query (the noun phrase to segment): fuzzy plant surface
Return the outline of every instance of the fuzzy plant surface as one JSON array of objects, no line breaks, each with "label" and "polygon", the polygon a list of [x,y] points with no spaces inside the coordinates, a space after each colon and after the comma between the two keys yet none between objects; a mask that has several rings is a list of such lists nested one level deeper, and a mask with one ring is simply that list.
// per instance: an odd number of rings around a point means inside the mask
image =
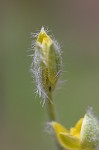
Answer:
[{"label": "fuzzy plant surface", "polygon": [[34,43],[34,53],[33,57],[32,70],[34,75],[36,86],[36,93],[40,96],[38,97],[42,97],[44,101],[47,99],[51,100],[49,96],[49,93],[53,93],[54,89],[55,91],[56,84],[58,80],[61,73],[62,66],[62,62],[61,51],[59,44],[54,40],[51,39],[50,36],[49,37],[44,29],[44,27],[42,27],[40,33],[37,34],[37,38]]}]

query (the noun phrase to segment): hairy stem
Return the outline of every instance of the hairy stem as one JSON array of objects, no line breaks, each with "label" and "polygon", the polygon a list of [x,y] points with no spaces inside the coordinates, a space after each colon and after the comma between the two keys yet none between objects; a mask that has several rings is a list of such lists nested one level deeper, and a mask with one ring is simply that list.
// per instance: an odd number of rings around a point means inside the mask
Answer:
[{"label": "hairy stem", "polygon": [[54,106],[52,95],[52,93],[50,91],[47,99],[47,110],[49,118],[49,121],[56,121],[56,118]]},{"label": "hairy stem", "polygon": [[[56,117],[55,111],[54,104],[52,96],[52,92],[49,92],[49,94],[47,100],[46,99],[47,105],[47,109],[49,120],[50,121],[56,121],[57,120]],[[64,150],[62,146],[61,148],[61,146],[57,140],[58,139],[55,139],[56,147],[57,145],[57,150]]]}]

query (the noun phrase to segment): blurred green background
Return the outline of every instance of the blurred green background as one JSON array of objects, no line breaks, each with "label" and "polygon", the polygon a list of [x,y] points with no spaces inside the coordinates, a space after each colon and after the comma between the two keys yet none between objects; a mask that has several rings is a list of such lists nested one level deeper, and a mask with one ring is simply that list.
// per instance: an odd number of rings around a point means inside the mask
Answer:
[{"label": "blurred green background", "polygon": [[33,40],[30,33],[33,32],[33,33],[41,29],[42,25],[50,30],[49,34],[53,34],[57,40],[61,45],[63,53],[63,73],[60,80],[64,82],[57,86],[54,96],[57,112],[60,122],[68,128],[74,125],[77,120],[83,116],[88,106],[92,106],[96,114],[99,114],[99,46],[99,1],[85,0],[81,1],[77,0],[73,1],[69,0],[41,0],[43,1],[37,0],[12,0],[5,0],[1,1],[0,8],[2,17],[0,22],[1,34],[0,66],[0,115],[0,127],[1,131],[0,148],[2,150],[54,150],[55,147],[52,136],[48,135],[44,130],[47,119],[47,113],[46,115],[45,105],[43,108],[38,97],[35,97],[34,91],[35,87],[30,71],[30,66],[33,58],[27,56],[33,53],[33,51],[29,51],[29,48],[31,48],[31,41]]}]

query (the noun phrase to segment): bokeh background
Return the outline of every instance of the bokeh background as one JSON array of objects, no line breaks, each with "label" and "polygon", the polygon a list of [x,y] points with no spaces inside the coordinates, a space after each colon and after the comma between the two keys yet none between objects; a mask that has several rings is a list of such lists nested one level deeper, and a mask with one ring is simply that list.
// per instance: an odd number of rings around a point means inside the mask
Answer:
[{"label": "bokeh background", "polygon": [[68,0],[23,0],[5,0],[0,3],[1,16],[0,23],[1,35],[0,39],[1,43],[0,58],[0,131],[0,150],[54,150],[55,146],[53,140],[51,136],[45,132],[45,124],[47,120],[47,116],[45,106],[43,108],[38,97],[35,97],[34,91],[35,87],[30,71],[30,67],[32,60],[32,58],[28,56],[34,52],[29,50],[31,47],[31,42],[34,38],[31,38],[31,32],[35,33],[37,31],[41,29],[42,25],[50,30],[49,34],[53,34],[57,40],[61,45],[63,53],[63,73],[60,80],[64,82],[58,85],[56,90],[54,96],[58,117],[60,121],[64,126],[69,127],[73,126],[78,119],[83,116],[88,106],[92,106],[98,117],[99,115],[99,1],[95,0],[74,0],[76,1]]}]

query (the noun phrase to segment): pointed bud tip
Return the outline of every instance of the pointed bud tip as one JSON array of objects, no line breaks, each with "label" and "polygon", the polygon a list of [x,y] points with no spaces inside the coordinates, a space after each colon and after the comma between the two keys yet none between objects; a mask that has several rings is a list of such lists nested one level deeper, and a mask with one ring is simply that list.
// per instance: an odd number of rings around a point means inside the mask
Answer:
[{"label": "pointed bud tip", "polygon": [[43,33],[45,32],[43,25],[40,32]]}]

